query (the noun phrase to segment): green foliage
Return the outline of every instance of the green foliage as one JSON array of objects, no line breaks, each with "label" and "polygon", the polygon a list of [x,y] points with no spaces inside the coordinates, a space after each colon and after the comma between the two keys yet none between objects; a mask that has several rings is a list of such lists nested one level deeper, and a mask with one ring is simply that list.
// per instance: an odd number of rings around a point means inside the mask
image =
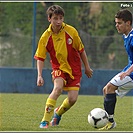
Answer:
[{"label": "green foliage", "polygon": [[[115,35],[113,34],[118,32],[116,30],[115,28],[114,17],[117,11],[121,9],[122,9],[121,4],[121,2],[84,2],[78,7],[77,14],[77,19],[80,25],[82,25],[82,29],[86,32],[93,36],[99,36],[97,35],[103,36],[107,35],[107,36],[111,35]],[[131,12],[133,10],[131,6],[128,8]],[[127,4],[133,5],[130,2]],[[125,2],[124,4],[126,4]]]},{"label": "green foliage", "polygon": [[12,2],[8,2],[6,3],[0,3],[0,8],[2,8],[2,13],[1,11],[2,16],[0,17],[2,17],[1,21],[2,25],[2,29],[1,34],[9,34],[9,32],[14,31],[18,31],[18,30],[24,33],[25,34],[30,34],[30,33],[32,30],[32,14],[33,10],[32,3],[22,2],[23,3],[19,2],[14,3]]},{"label": "green foliage", "polygon": [[[118,42],[119,39],[112,36],[118,34],[116,29],[115,26],[114,17],[117,11],[121,9],[121,2],[85,2],[84,4],[83,2],[79,8],[77,17],[78,21],[82,26],[82,30],[89,34],[89,35],[93,37],[90,38],[90,45],[88,42],[89,48],[89,56],[92,66],[97,68],[97,67],[106,69],[107,67],[105,60],[108,61],[109,65],[108,68],[113,65],[113,68],[115,69],[119,68],[120,69],[123,65],[123,61],[125,65],[126,56],[125,56],[121,60],[120,53],[118,55],[118,48],[122,48],[122,52],[123,52],[123,42],[119,43]],[[114,59],[108,56],[111,54],[113,55],[115,56]],[[131,6],[130,6],[129,10],[131,10]],[[111,52],[113,49],[113,54]],[[117,46],[120,44],[120,47]],[[124,55],[125,55],[125,52],[124,53],[124,54],[122,53]]]},{"label": "green foliage", "polygon": [[[42,6],[41,2],[36,2],[36,10],[37,28],[36,26],[37,31],[37,35],[43,32],[47,27],[49,23],[47,21],[46,11],[49,6],[53,4],[58,4],[62,6],[64,8],[65,12],[65,22],[66,22],[78,28],[82,28],[83,30],[91,35],[109,35],[113,34],[111,33],[116,31],[114,25],[114,16],[117,11],[123,7],[120,7],[121,3],[122,2],[45,2],[45,6],[44,7]],[[22,33],[26,34],[30,34],[32,33],[33,15],[33,2],[1,2],[0,5],[0,9],[1,31],[2,33],[6,33],[6,31],[10,31],[15,30],[13,31],[20,30]],[[127,3],[131,4],[133,3],[129,2]],[[129,9],[132,10],[131,6]]]},{"label": "green foliage", "polygon": [[81,2],[57,2],[54,4],[57,4],[63,7],[65,11],[65,21],[66,23],[71,25],[75,27],[75,28],[79,27],[79,23],[78,25],[76,17],[77,15],[77,10],[76,12],[77,8],[81,5]]},{"label": "green foliage", "polygon": [[[36,26],[35,28],[36,32],[35,41],[36,45],[35,47],[36,49],[39,38],[49,25],[47,18],[46,11],[48,7],[54,4],[57,4],[63,7],[65,11],[65,22],[73,26],[78,30],[82,40],[85,46],[88,58],[92,67],[97,69],[105,68],[109,68],[120,69],[127,61],[125,53],[120,53],[124,56],[121,58],[119,51],[124,49],[123,46],[123,41],[118,40],[122,37],[116,38],[118,33],[115,27],[114,18],[115,13],[120,9],[127,8],[121,5],[127,3],[133,6],[131,2],[44,2],[42,5],[42,2],[36,2]],[[0,66],[19,67],[31,67],[32,62],[33,58],[32,53],[32,40],[34,39],[33,34],[33,23],[34,13],[33,11],[35,2],[0,2],[0,43],[0,48],[1,52],[0,57],[1,59]],[[116,57],[117,56],[113,62],[113,65],[107,67],[107,61],[111,62],[108,57],[113,49]],[[47,58],[45,66],[49,66]],[[127,9],[133,11],[133,9],[131,6]]]},{"label": "green foliage", "polygon": [[7,35],[4,39],[6,38],[6,40],[1,39],[1,44],[2,44],[1,46],[2,50],[0,52],[1,52],[0,56],[1,60],[1,62],[4,66],[9,67],[13,66],[17,67],[21,66],[22,67],[27,67],[27,66],[31,67],[32,52],[31,37],[27,35],[25,36],[24,37],[21,33],[17,32],[18,33],[12,32],[12,34],[8,36]]},{"label": "green foliage", "polygon": [[[39,126],[41,120],[43,116],[45,103],[48,96],[47,94],[22,94],[2,93],[0,96],[0,116],[1,122],[0,131],[53,131],[51,132],[57,131],[55,132],[64,131],[98,131],[98,130],[90,126],[87,120],[88,115],[90,111],[94,108],[98,107],[103,108],[103,96],[82,95],[79,95],[79,97],[77,103],[67,112],[62,116],[62,119],[59,126],[51,127],[47,129],[40,129]],[[117,98],[117,102],[115,112],[115,121],[117,122],[117,126],[116,128],[111,130],[112,131],[133,131],[133,127],[132,125],[133,121],[132,117],[133,111],[132,102],[133,104],[133,98],[129,96],[125,96],[124,98]],[[66,95],[61,95],[57,101],[56,107],[57,106],[59,106],[66,97]]]}]

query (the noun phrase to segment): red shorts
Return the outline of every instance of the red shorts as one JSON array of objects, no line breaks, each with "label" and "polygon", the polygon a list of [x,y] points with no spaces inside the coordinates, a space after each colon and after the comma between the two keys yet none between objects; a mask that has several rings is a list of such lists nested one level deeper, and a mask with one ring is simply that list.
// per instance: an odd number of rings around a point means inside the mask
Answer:
[{"label": "red shorts", "polygon": [[74,76],[74,79],[71,78],[68,73],[64,73],[63,71],[59,70],[53,70],[52,75],[53,80],[56,78],[60,77],[63,78],[63,79],[65,82],[64,90],[79,90],[80,86],[81,76],[78,75]]}]

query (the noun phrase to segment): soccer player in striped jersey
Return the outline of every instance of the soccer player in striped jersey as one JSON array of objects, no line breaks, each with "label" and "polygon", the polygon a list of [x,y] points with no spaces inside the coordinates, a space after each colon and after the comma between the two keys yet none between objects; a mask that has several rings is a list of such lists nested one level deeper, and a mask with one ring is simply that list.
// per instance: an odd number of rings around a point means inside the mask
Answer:
[{"label": "soccer player in striped jersey", "polygon": [[125,66],[123,70],[111,79],[103,89],[104,96],[104,107],[107,112],[109,115],[109,123],[104,127],[99,130],[108,130],[116,127],[116,123],[114,120],[114,115],[117,98],[116,100],[116,94],[117,94],[121,97],[125,96],[132,88],[133,90],[133,32],[132,23],[133,17],[132,13],[128,10],[126,9],[122,9],[124,10],[120,10],[115,16],[116,30],[117,28],[118,33],[122,33],[123,34],[124,44],[128,57],[128,62],[127,66]]},{"label": "soccer player in striped jersey", "polygon": [[[46,57],[46,53],[48,52],[50,54],[52,70],[52,77],[54,85],[53,89],[51,93],[47,99],[45,108],[44,115],[40,124],[40,128],[48,128],[49,125],[53,126],[58,125],[60,121],[63,114],[67,111],[74,105],[77,100],[80,87],[80,83],[82,75],[81,66],[81,59],[83,63],[85,69],[85,73],[89,79],[90,78],[92,77],[93,71],[90,67],[84,47],[84,46],[78,34],[77,30],[73,27],[65,23],[64,22],[64,9],[58,5],[53,5],[48,8],[47,11],[48,20],[50,24],[48,28],[42,35],[39,40],[37,49],[35,54],[34,57],[37,61],[37,69],[38,73],[37,84],[38,86],[42,86],[44,83],[44,81],[42,77],[42,70],[44,66],[44,61]],[[57,99],[61,95],[62,91],[67,91],[67,97],[59,107],[55,108]]]}]

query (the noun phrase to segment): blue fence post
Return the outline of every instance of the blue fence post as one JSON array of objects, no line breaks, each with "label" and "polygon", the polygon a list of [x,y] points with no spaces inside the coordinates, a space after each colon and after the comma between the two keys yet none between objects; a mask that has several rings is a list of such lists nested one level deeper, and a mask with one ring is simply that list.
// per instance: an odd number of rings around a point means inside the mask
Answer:
[{"label": "blue fence post", "polygon": [[32,67],[34,68],[35,67],[35,63],[34,56],[35,51],[36,37],[36,2],[34,2],[33,5],[33,36],[32,40],[33,38],[32,43]]}]

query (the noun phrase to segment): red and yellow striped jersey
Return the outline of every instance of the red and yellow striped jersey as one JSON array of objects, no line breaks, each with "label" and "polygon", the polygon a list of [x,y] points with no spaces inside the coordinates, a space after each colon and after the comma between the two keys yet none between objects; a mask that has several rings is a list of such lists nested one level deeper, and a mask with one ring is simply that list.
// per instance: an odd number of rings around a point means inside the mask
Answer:
[{"label": "red and yellow striped jersey", "polygon": [[51,60],[52,69],[59,69],[63,71],[64,73],[68,73],[72,79],[73,79],[75,75],[77,75],[81,76],[81,62],[79,53],[83,52],[84,51],[84,47],[82,42],[78,34],[77,30],[73,27],[64,23],[62,24],[62,28],[58,34],[53,33],[51,29],[51,24],[50,24],[48,29],[43,33],[38,43],[38,46],[36,52],[34,56],[35,59],[38,60],[44,61],[46,57],[46,52],[49,52]]}]

